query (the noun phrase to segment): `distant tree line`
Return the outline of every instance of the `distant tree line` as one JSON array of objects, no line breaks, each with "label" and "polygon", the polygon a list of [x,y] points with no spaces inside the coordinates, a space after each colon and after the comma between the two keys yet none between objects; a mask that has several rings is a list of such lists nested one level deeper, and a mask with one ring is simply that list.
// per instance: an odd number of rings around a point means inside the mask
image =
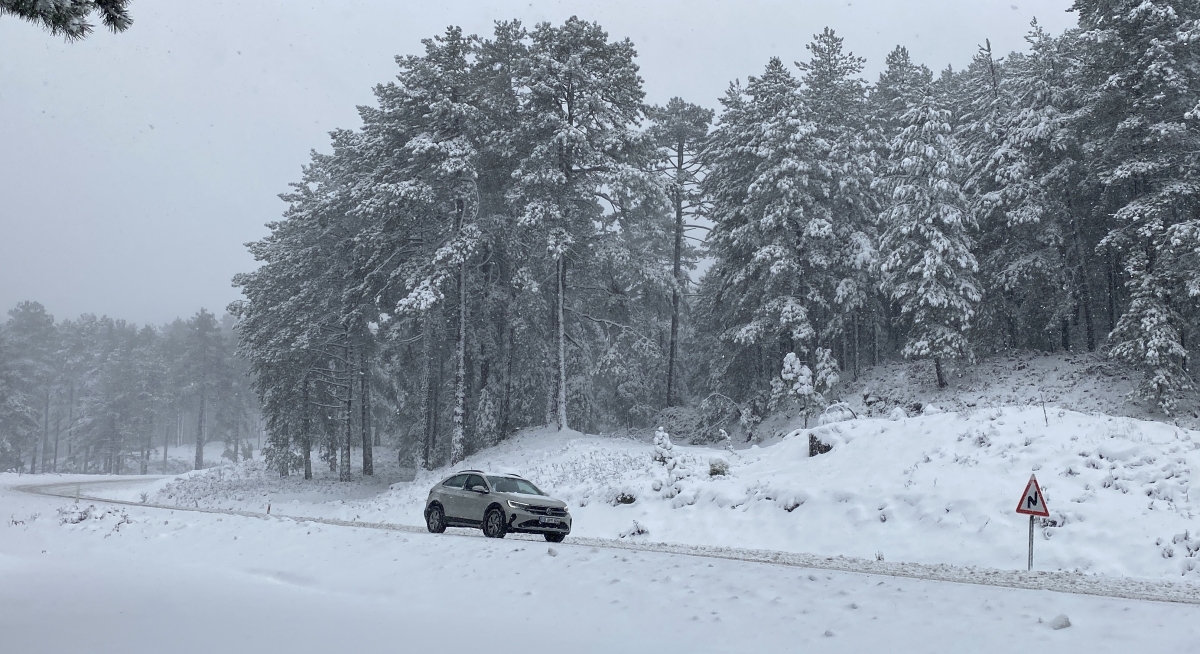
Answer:
[{"label": "distant tree line", "polygon": [[[57,322],[39,303],[25,301],[9,312],[7,321],[0,325],[0,471],[126,473],[204,468],[204,444],[210,441],[224,441],[226,457],[235,461],[250,454],[250,438],[257,437],[258,401],[251,388],[247,364],[235,356],[237,340],[230,320],[222,322],[204,309],[192,317],[157,328],[91,315]],[[167,460],[167,446],[182,446],[186,443],[194,445],[193,455],[186,461]]]}]

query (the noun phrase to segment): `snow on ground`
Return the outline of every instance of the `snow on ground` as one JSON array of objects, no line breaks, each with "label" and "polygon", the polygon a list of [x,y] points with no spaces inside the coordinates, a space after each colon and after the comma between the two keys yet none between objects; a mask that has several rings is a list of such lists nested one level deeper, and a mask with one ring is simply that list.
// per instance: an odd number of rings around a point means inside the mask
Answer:
[{"label": "snow on ground", "polygon": [[[1013,511],[1031,471],[1037,474],[1052,512],[1049,519],[1037,521],[1036,568],[1157,579],[1195,580],[1200,574],[1200,537],[1195,519],[1200,509],[1200,434],[1168,424],[1035,407],[935,413],[898,420],[860,419],[793,431],[785,437],[731,453],[719,449],[674,445],[679,480],[652,459],[653,447],[641,441],[545,431],[527,432],[467,459],[458,467],[519,472],[571,505],[575,536],[762,549],[905,562],[1024,569],[1029,522]],[[173,483],[161,482],[151,502],[263,511],[270,502],[275,513],[421,526],[425,494],[449,469],[418,473],[414,481],[381,486],[398,474],[393,467],[381,480],[343,484],[333,481],[280,480],[263,471],[261,462],[204,473]],[[833,446],[830,452],[809,458],[810,436]],[[711,461],[720,456],[729,462],[728,475],[710,477]]]},{"label": "snow on ground", "polygon": [[[551,648],[577,652],[650,651],[740,652],[755,651],[847,652],[851,651],[1008,652],[1032,648],[1089,652],[1186,651],[1200,636],[1200,607],[828,572],[655,553],[612,551],[567,543],[551,546],[539,541],[388,532],[299,522],[278,518],[247,518],[138,507],[77,506],[69,500],[16,493],[4,487],[32,480],[0,474],[0,628],[7,652],[196,652],[437,651],[449,648],[509,652]],[[52,481],[73,482],[87,477],[63,477]]]},{"label": "snow on ground", "polygon": [[945,363],[948,386],[939,390],[931,361],[899,361],[866,368],[856,382],[850,372],[842,372],[843,383],[837,390],[858,414],[884,416],[896,405],[918,411],[925,404],[934,404],[951,411],[1004,406],[1039,406],[1044,402],[1048,407],[1150,420],[1164,420],[1194,429],[1200,427],[1200,407],[1195,393],[1189,393],[1180,399],[1175,415],[1166,418],[1149,402],[1137,397],[1135,392],[1143,377],[1142,372],[1097,353],[1078,352],[1053,354],[1025,351],[1009,351],[982,358],[974,362],[950,361]]}]

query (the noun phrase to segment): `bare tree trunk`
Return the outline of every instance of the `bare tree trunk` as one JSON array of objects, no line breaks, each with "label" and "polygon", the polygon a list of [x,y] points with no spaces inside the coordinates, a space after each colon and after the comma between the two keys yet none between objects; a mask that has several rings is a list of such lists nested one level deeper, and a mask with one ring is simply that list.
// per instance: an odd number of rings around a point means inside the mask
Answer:
[{"label": "bare tree trunk", "polygon": [[434,348],[433,317],[432,312],[426,314],[424,329],[424,364],[422,374],[421,402],[423,425],[423,465],[427,470],[431,470],[435,467],[433,461],[434,440],[435,436],[433,416],[436,410],[433,400],[433,369],[435,353]]},{"label": "bare tree trunk", "polygon": [[565,255],[560,254],[558,258],[557,285],[557,368],[557,422],[559,430],[568,430],[565,348],[565,325],[564,316],[565,300],[564,296],[566,277],[566,268]]},{"label": "bare tree trunk", "polygon": [[352,403],[353,399],[353,384],[354,374],[351,366],[352,354],[351,348],[347,346],[344,350],[345,365],[347,374],[345,378],[346,382],[345,417],[345,438],[341,450],[339,480],[345,482],[353,480],[350,468],[351,448],[353,437],[352,431],[353,421]]},{"label": "bare tree trunk", "polygon": [[73,383],[71,387],[68,420],[68,440],[67,444],[68,450],[68,461],[72,462],[72,454],[74,439],[74,420],[73,411],[75,400],[75,387]]},{"label": "bare tree trunk", "polygon": [[53,460],[51,466],[51,472],[57,473],[57,463],[59,456],[59,444],[61,433],[61,408],[57,413],[56,411],[55,433],[53,445]]},{"label": "bare tree trunk", "polygon": [[853,380],[857,382],[859,375],[860,361],[859,357],[860,347],[859,318],[857,311],[853,315]]},{"label": "bare tree trunk", "polygon": [[307,374],[303,382],[302,397],[301,426],[301,445],[303,452],[304,480],[312,480],[311,442],[310,423],[310,407],[309,394],[310,386]]},{"label": "bare tree trunk", "polygon": [[149,453],[152,446],[153,431],[152,427],[147,429],[146,438],[143,444],[141,461],[140,466],[140,474],[144,475],[148,474],[149,457]]},{"label": "bare tree trunk", "polygon": [[684,162],[684,152],[685,144],[681,141],[678,145],[676,152],[676,187],[674,191],[675,226],[672,270],[674,283],[672,290],[672,310],[667,377],[667,406],[674,406],[675,388],[675,376],[680,306],[680,291],[684,286],[681,264],[684,223],[683,192]]},{"label": "bare tree trunk", "polygon": [[370,396],[370,385],[369,364],[366,347],[360,347],[359,371],[360,385],[360,417],[361,423],[360,428],[362,439],[362,467],[364,476],[373,476],[373,450],[374,440],[372,432]]},{"label": "bare tree trunk", "polygon": [[947,386],[942,365],[942,361],[940,357],[935,357],[934,360],[938,387],[943,388]]},{"label": "bare tree trunk", "polygon": [[162,473],[167,474],[168,454],[168,449],[171,429],[169,425],[164,425],[163,457],[162,468]]},{"label": "bare tree trunk", "polygon": [[[44,398],[43,432],[40,444],[40,454],[42,461],[42,471],[45,472],[45,456],[48,444],[50,392],[48,384],[44,391]],[[30,474],[35,474],[39,453],[39,447],[36,441],[31,453]]]},{"label": "bare tree trunk", "polygon": [[203,469],[204,459],[205,432],[206,406],[206,390],[202,382],[197,422],[197,432],[195,438],[195,452],[194,469],[198,470]]},{"label": "bare tree trunk", "polygon": [[[453,414],[453,428],[451,442],[451,465],[456,464],[464,458],[466,383],[465,342],[466,334],[466,262],[464,257],[459,263],[457,286],[457,330],[455,348],[455,396]],[[465,208],[464,202],[461,198],[456,201],[456,229],[461,236],[462,220]]]}]

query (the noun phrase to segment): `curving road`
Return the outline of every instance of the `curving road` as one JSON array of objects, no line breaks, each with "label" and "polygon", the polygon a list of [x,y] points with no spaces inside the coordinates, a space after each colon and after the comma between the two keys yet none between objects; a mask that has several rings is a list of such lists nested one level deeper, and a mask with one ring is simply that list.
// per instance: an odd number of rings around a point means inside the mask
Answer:
[{"label": "curving road", "polygon": [[[614,539],[570,536],[565,542],[569,544],[621,550],[662,553],[815,569],[945,582],[1030,590],[1038,590],[1116,598],[1200,605],[1200,584],[1103,576],[1068,572],[1038,571],[1031,572],[948,565],[886,562],[838,556],[833,557],[791,552],[669,543],[637,542]],[[164,505],[103,498],[87,493],[89,489],[126,486],[156,480],[163,477],[140,477],[131,479],[20,485],[11,488],[22,492],[75,500],[169,510],[241,516],[251,518],[268,518],[267,514],[260,512]],[[339,526],[425,534],[425,527],[388,523],[351,521],[313,517],[273,515],[272,518]],[[476,530],[453,530],[445,533],[450,536],[483,538]],[[513,534],[509,538],[533,540],[537,537]]]}]

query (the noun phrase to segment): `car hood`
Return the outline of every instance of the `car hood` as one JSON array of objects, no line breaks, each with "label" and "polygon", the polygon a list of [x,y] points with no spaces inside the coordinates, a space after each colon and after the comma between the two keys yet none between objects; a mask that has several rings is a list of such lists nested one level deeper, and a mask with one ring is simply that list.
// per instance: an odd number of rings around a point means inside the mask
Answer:
[{"label": "car hood", "polygon": [[544,506],[558,508],[567,508],[566,502],[545,496],[540,496],[512,493],[497,493],[496,495],[503,498],[535,506]]}]

